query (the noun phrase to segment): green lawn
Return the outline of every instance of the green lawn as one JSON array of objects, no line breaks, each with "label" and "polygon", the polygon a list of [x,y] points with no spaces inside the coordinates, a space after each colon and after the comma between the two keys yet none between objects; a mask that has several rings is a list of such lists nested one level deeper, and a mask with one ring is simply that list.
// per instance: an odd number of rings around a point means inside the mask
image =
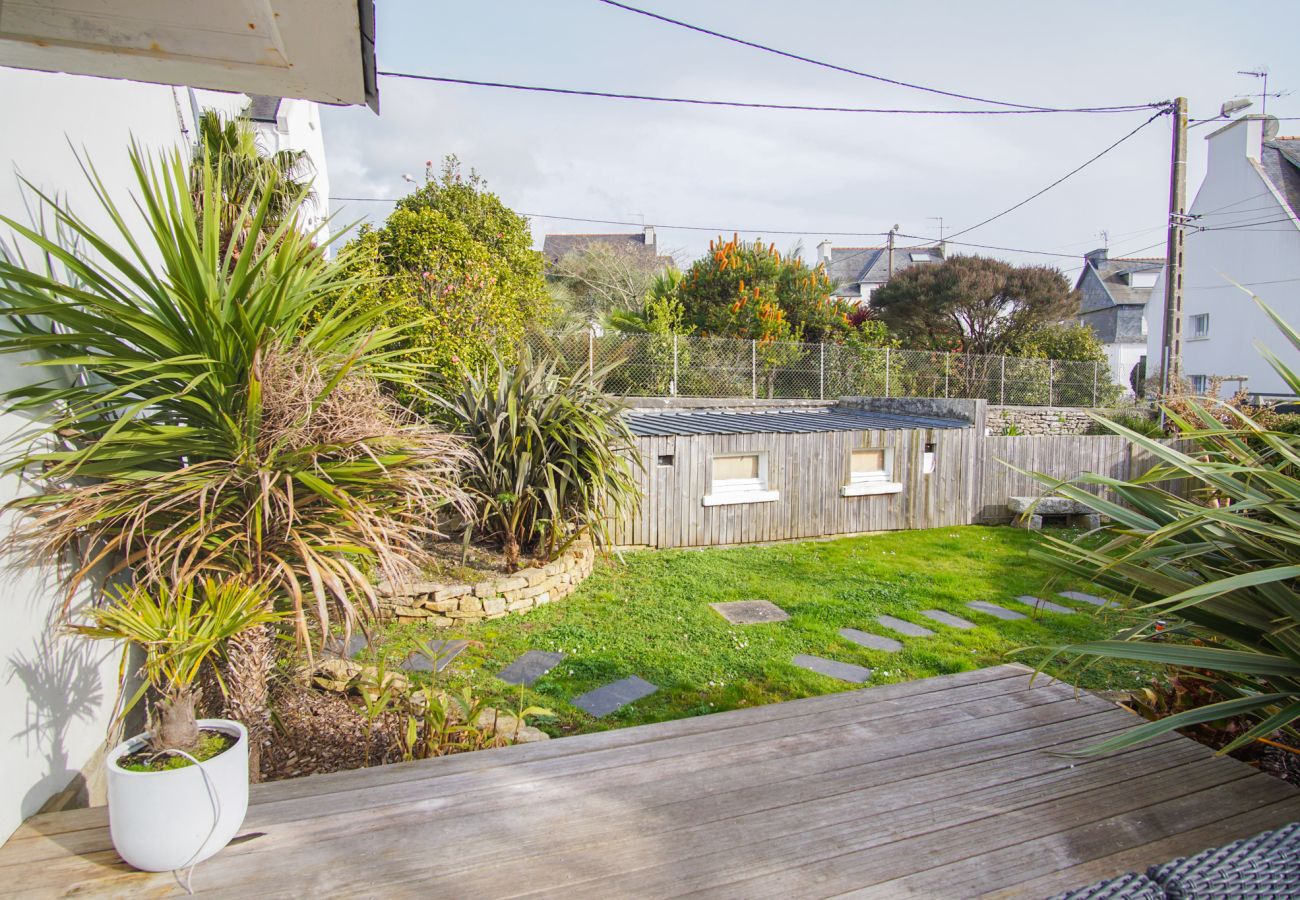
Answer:
[{"label": "green lawn", "polygon": [[[1047,614],[1007,623],[965,608],[969,600],[1010,602],[1020,593],[1055,599],[1055,591],[1088,587],[1065,579],[1053,581],[1053,572],[1027,557],[1036,536],[1016,528],[975,526],[891,533],[821,542],[692,551],[641,551],[598,563],[595,573],[570,597],[522,616],[511,616],[464,629],[436,630],[409,624],[385,626],[379,636],[385,655],[394,665],[422,639],[456,637],[476,641],[439,679],[444,686],[470,685],[505,709],[521,703],[521,693],[493,675],[527,649],[560,650],[568,657],[522,696],[522,702],[549,707],[557,716],[535,723],[554,734],[601,730],[851,689],[851,685],[795,667],[790,658],[801,652],[874,668],[869,686],[915,679],[1018,660],[1033,665],[1044,655],[1038,649],[1010,656],[1020,648],[1112,636],[1124,622],[1125,613],[1082,605],[1076,615]],[[659,686],[659,692],[601,720],[593,719],[567,702],[586,690],[635,674]],[[873,621],[881,612],[913,621],[937,632],[932,638],[901,638],[905,650],[895,653],[867,650],[837,636],[843,626],[896,637]],[[747,626],[732,626],[707,605],[712,602],[755,598],[769,599],[790,613],[788,622]],[[1119,689],[1145,684],[1151,673],[1130,663],[1097,664],[1083,675],[1083,687]],[[978,624],[965,632],[932,623],[918,613],[924,608],[944,609]]]}]

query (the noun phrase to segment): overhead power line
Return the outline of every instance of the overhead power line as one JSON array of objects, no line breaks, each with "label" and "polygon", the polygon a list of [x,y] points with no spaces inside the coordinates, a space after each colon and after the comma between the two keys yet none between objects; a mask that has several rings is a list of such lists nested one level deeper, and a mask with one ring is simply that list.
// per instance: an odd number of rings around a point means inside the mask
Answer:
[{"label": "overhead power line", "polygon": [[1153,107],[1159,104],[1131,104],[1107,107],[1092,107],[1085,109],[1067,109],[1019,103],[980,97],[904,81],[816,59],[749,40],[726,34],[614,0],[598,0],[606,5],[712,37],[769,53],[788,59],[847,74],[895,86],[968,101],[1012,108],[1029,112],[1094,112],[1111,111],[1120,112]]},{"label": "overhead power line", "polygon": [[[654,222],[655,229],[670,231],[676,230],[724,234],[731,233],[776,236],[798,236],[821,235],[827,237],[870,237],[883,238],[888,236],[888,231],[874,231],[870,232],[811,229],[798,230],[761,228],[746,228],[731,226],[706,226],[683,224],[669,224]],[[520,211],[518,214],[529,218],[639,228],[643,228],[645,223],[638,221],[569,216]],[[1077,259],[1080,254],[957,241],[944,240],[948,243],[969,247],[1062,258]],[[330,201],[395,203],[399,198],[347,196],[333,195],[329,197]],[[895,232],[895,236],[918,240],[927,240],[924,236]],[[932,246],[940,241],[934,240],[922,246]],[[895,251],[900,252],[909,247],[897,247]]]},{"label": "overhead power line", "polygon": [[1005,216],[1022,207],[1056,187],[1105,156],[1133,137],[1157,119],[1167,113],[1167,109],[1162,108],[1144,122],[1081,164],[1046,186],[1015,204],[973,225],[955,232],[951,237],[955,237],[966,234]]},{"label": "overhead power line", "polygon": [[379,71],[378,76],[446,84],[563,95],[703,106],[792,111],[862,114],[928,115],[954,116],[975,115],[1022,115],[1064,113],[1123,113],[1149,109],[1157,104],[1147,104],[1124,107],[1109,107],[1062,109],[1049,108],[1007,109],[928,109],[828,106],[765,102],[755,102],[674,97],[519,84],[390,71]]}]

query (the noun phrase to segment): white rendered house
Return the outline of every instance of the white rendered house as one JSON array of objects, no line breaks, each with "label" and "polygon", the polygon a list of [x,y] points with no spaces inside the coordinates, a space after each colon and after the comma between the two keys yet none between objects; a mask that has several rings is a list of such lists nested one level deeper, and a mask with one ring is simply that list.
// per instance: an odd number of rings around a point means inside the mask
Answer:
[{"label": "white rendered house", "polygon": [[[1300,357],[1250,297],[1255,294],[1293,325],[1300,326],[1300,151],[1300,137],[1279,137],[1275,118],[1247,115],[1209,134],[1208,170],[1189,210],[1191,221],[1185,243],[1182,339],[1182,371],[1198,392],[1206,390],[1215,376],[1226,379],[1223,392],[1233,392],[1242,377],[1249,392],[1264,399],[1290,397],[1291,392],[1254,347],[1257,340],[1290,364],[1300,366]],[[1154,287],[1148,318],[1148,373],[1158,372],[1162,346],[1164,277]]]}]

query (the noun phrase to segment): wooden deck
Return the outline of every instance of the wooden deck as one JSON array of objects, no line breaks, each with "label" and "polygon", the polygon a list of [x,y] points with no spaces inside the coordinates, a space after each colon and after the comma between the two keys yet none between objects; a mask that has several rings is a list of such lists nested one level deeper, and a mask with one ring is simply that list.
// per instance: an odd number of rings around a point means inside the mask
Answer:
[{"label": "wooden deck", "polygon": [[[1300,818],[1300,791],[1177,736],[1109,757],[1080,760],[1052,752],[1128,728],[1135,718],[1099,699],[1041,680],[1031,689],[1025,669],[1007,666],[920,681],[504,749],[257,786],[242,837],[194,872],[195,893],[222,896],[655,897],[694,893],[742,898],[827,896],[1036,897],[1216,845]],[[112,852],[102,808],[39,816],[26,823],[0,851],[0,892],[92,896],[161,896],[181,892],[173,876],[131,872]]]}]

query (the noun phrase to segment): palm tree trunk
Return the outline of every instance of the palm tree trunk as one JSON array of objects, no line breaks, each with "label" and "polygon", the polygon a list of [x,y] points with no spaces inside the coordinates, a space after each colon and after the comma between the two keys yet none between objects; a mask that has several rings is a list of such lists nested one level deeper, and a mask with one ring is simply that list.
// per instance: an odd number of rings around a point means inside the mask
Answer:
[{"label": "palm tree trunk", "polygon": [[268,680],[274,664],[274,649],[273,636],[268,626],[262,625],[250,629],[231,639],[227,649],[227,689],[226,716],[245,725],[249,733],[249,758],[250,780],[255,783],[261,781],[260,764],[262,748],[269,743],[271,735]]}]

